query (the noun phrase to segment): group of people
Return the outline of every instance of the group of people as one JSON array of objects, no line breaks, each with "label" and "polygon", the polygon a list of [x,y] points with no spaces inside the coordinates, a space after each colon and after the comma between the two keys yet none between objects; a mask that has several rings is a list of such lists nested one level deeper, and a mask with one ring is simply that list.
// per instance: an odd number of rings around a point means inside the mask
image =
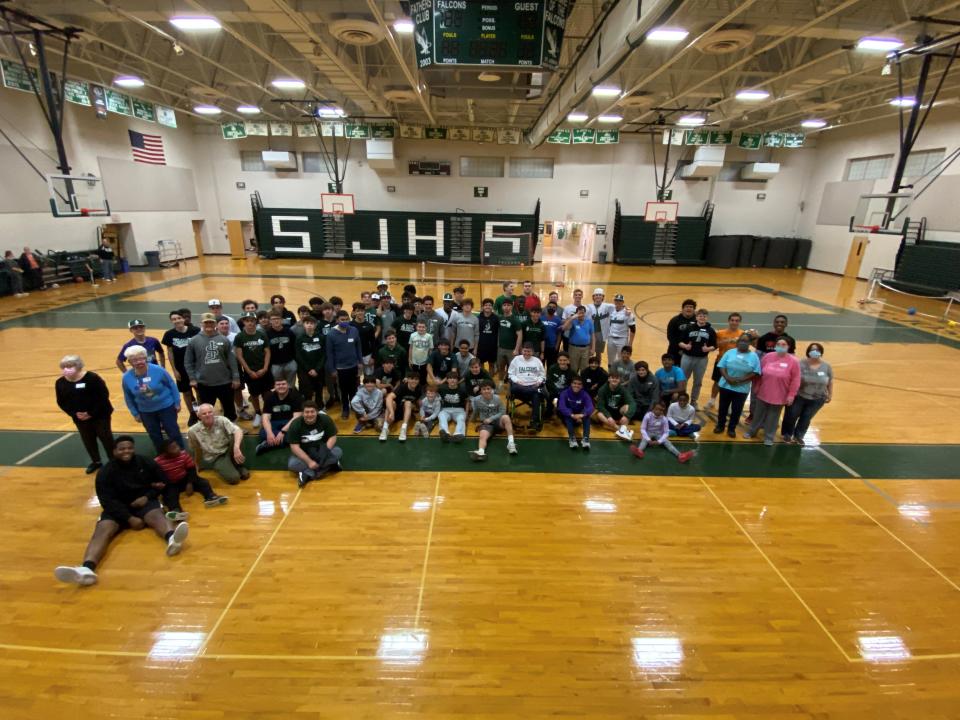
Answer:
[{"label": "group of people", "polygon": [[[110,393],[105,382],[76,355],[64,356],[56,389],[58,406],[73,419],[91,460],[86,473],[97,472],[97,492],[105,509],[81,566],[57,568],[57,578],[82,584],[96,583],[96,565],[110,540],[122,529],[149,526],[165,539],[169,554],[179,552],[188,531],[180,494],[198,492],[210,507],[228,502],[196,471],[212,470],[229,485],[249,478],[238,420],[250,420],[259,433],[256,455],[284,448],[299,486],[342,470],[337,425],[325,410],[340,405],[342,419],[355,418],[354,434],[371,428],[385,443],[398,423],[397,440],[429,436],[436,427],[442,442],[463,443],[471,420],[477,424],[477,447],[468,453],[477,463],[486,460],[490,439],[503,434],[508,454],[518,454],[513,420],[504,401],[529,405],[533,433],[556,415],[566,428],[570,449],[590,450],[591,427],[599,427],[630,443],[631,454],[642,459],[650,447],[661,446],[685,464],[695,452],[678,450],[670,438],[700,437],[699,415],[716,407],[715,433],[733,437],[749,397],[746,439],[760,435],[772,446],[778,423],[783,441],[801,444],[814,415],[832,398],[833,376],[821,343],[811,343],[800,361],[784,315],[777,315],[768,333],[741,330],[741,315],[729,314],[726,328],[714,330],[707,310],[688,299],[667,326],[668,347],[655,371],[646,360],[632,360],[637,321],[619,293],[608,303],[600,287],[584,305],[582,290],[574,290],[571,303],[562,307],[555,291],[543,303],[527,280],[518,293],[513,282],[504,282],[501,295],[474,303],[460,286],[442,296],[440,305],[408,284],[396,303],[385,279],[372,291],[364,291],[347,311],[341,297],[313,297],[293,314],[280,294],[271,297],[269,310],[245,299],[238,319],[224,314],[220,299],[211,299],[197,326],[188,307],[170,311],[171,326],[160,339],[150,336],[142,319],[127,323],[132,337],[117,354],[124,403],[155,444],[155,459],[136,454],[130,436],[112,437]],[[701,411],[699,401],[710,355],[716,353],[709,399]],[[179,428],[179,415],[185,406],[189,414],[186,438]],[[107,454],[108,464],[101,463],[98,441]],[[639,421],[639,438],[629,426]]]}]

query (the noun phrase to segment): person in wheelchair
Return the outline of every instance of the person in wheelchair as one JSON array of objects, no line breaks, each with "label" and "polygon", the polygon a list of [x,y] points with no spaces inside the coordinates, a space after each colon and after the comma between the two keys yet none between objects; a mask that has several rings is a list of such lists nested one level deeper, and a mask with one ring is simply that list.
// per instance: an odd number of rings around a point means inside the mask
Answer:
[{"label": "person in wheelchair", "polygon": [[510,383],[510,394],[513,399],[530,403],[532,411],[532,417],[530,427],[534,432],[538,432],[542,429],[541,414],[541,406],[545,391],[546,374],[542,362],[533,355],[534,350],[533,343],[525,343],[522,348],[522,354],[513,358],[509,365],[507,373]]}]

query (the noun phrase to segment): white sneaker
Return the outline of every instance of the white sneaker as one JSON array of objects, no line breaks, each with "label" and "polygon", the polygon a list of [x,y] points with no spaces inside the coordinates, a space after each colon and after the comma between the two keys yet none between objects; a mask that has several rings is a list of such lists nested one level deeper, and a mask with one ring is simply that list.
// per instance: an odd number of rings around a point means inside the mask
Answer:
[{"label": "white sneaker", "polygon": [[81,566],[74,567],[70,566],[59,566],[54,570],[55,577],[60,581],[66,583],[73,583],[82,586],[88,586],[96,584],[98,578],[95,572],[87,567]]},{"label": "white sneaker", "polygon": [[403,424],[401,427],[398,438],[399,442],[405,442],[407,438],[407,425]]},{"label": "white sneaker", "polygon": [[703,409],[706,410],[712,409],[716,405],[715,400],[714,398],[711,398],[706,404]]},{"label": "white sneaker", "polygon": [[518,451],[516,446],[514,442],[508,442],[507,449],[509,454],[513,455],[517,455]]},{"label": "white sneaker", "polygon": [[620,438],[630,442],[633,436],[633,432],[625,426],[620,426],[615,434]]},{"label": "white sneaker", "polygon": [[188,535],[189,528],[187,522],[181,522],[175,529],[168,541],[166,552],[167,556],[174,556],[181,552],[183,543]]},{"label": "white sneaker", "polygon": [[167,519],[176,522],[181,522],[189,519],[189,513],[182,511],[167,511],[165,515]]},{"label": "white sneaker", "polygon": [[257,428],[261,427],[262,423],[262,419],[260,414],[254,414],[253,420],[252,427]]},{"label": "white sneaker", "polygon": [[389,427],[384,423],[382,427],[381,431],[379,435],[379,439],[382,443],[388,439]]}]

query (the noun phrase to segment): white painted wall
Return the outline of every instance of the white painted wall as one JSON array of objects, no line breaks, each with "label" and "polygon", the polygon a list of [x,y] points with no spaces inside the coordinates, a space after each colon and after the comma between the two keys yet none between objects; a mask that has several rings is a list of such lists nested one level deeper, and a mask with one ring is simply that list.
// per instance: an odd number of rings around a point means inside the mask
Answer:
[{"label": "white painted wall", "polygon": [[[803,196],[805,206],[798,229],[798,236],[813,238],[810,268],[841,274],[845,267],[853,237],[847,227],[816,225],[825,183],[843,181],[848,160],[856,158],[899,153],[898,122],[895,117],[818,133]],[[945,148],[948,153],[960,145],[960,122],[956,105],[948,105],[941,108],[934,108],[914,150]],[[870,244],[861,265],[860,277],[868,278],[874,268],[893,268],[899,243],[898,236],[869,235]],[[957,232],[929,231],[927,239],[960,243],[960,227]],[[889,193],[893,172],[891,168],[890,177],[875,181],[873,193]],[[944,174],[960,174],[960,161],[947,168]],[[938,187],[935,183],[927,193],[934,193]],[[852,207],[849,212],[852,216],[856,208]]]},{"label": "white painted wall", "polygon": [[[144,121],[113,114],[99,121],[92,108],[69,104],[65,108],[64,140],[73,175],[92,173],[100,177],[99,157],[132,161],[127,129],[162,134],[168,165],[193,169],[199,203],[197,211],[156,212],[117,212],[112,217],[84,218],[54,218],[43,203],[28,202],[18,211],[0,213],[0,249],[20,252],[24,244],[41,249],[80,250],[95,248],[97,225],[108,222],[131,223],[133,243],[125,249],[132,265],[144,264],[143,251],[156,250],[158,240],[179,240],[185,257],[196,256],[192,220],[206,219],[204,247],[207,252],[227,252],[229,248],[224,233],[220,231],[214,189],[203,166],[196,163],[196,139],[191,118],[178,113],[178,129],[168,128]],[[31,159],[43,157],[36,147],[56,158],[53,141],[36,99],[32,94],[1,88],[0,93],[0,125],[17,145],[28,149]],[[38,188],[45,194],[43,182],[26,163],[14,156],[0,172],[0,191],[23,185]],[[44,172],[58,172],[46,158]],[[0,137],[0,146],[8,146],[7,141]]]}]

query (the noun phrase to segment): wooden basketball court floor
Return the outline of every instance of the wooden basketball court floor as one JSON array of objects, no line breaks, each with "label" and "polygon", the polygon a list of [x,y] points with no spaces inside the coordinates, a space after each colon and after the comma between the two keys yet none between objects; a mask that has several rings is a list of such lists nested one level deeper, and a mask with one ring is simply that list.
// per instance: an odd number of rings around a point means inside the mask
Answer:
[{"label": "wooden basketball court floor", "polygon": [[[541,265],[528,269],[208,258],[154,273],[132,273],[96,290],[84,285],[0,300],[0,467],[5,506],[0,545],[0,717],[26,717],[605,718],[960,718],[960,483],[955,376],[960,338],[953,327],[856,306],[864,285],[813,272]],[[611,435],[595,429],[592,453],[570,452],[555,425],[538,438],[519,436],[520,456],[508,459],[499,438],[482,472],[465,457],[474,433],[462,447],[413,438],[404,445],[351,434],[342,422],[345,472],[299,491],[279,452],[255,459],[252,480],[227,490],[231,503],[209,511],[190,498],[191,534],[183,554],[169,560],[156,537],[127,531],[111,548],[93,588],[58,585],[52,567],[79,561],[99,511],[82,446],[52,398],[59,357],[75,352],[107,379],[115,401],[114,430],[140,431],[123,406],[114,359],[131,317],[143,318],[158,338],[167,327],[166,312],[185,303],[198,314],[211,296],[235,312],[241,299],[283,292],[293,310],[313,294],[351,299],[386,275],[395,291],[408,280],[435,294],[461,281],[474,299],[497,294],[500,279],[531,274],[541,296],[556,288],[566,303],[574,287],[624,293],[640,319],[634,357],[656,363],[665,345],[662,329],[685,297],[695,297],[721,326],[728,311],[743,311],[746,327],[768,328],[774,312],[786,312],[799,346],[820,339],[838,377],[834,401],[816,417],[811,447],[716,441],[706,432],[693,462],[682,466],[656,450],[639,462]]]}]

